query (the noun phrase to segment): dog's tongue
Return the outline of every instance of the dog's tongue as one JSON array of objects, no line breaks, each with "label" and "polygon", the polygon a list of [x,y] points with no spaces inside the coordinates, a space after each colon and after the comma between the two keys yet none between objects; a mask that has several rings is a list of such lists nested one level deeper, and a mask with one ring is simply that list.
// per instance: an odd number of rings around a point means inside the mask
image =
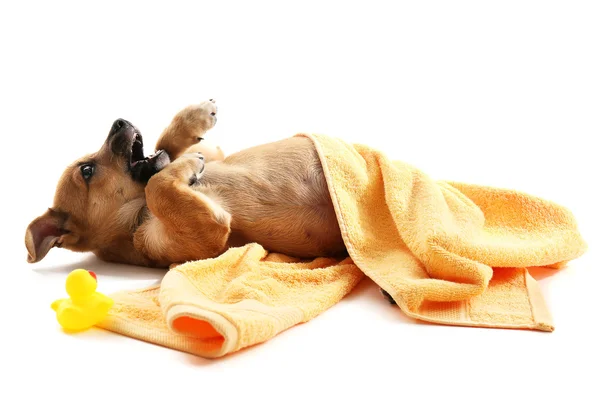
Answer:
[{"label": "dog's tongue", "polygon": [[145,183],[155,174],[161,170],[170,163],[170,159],[167,153],[163,150],[159,150],[159,151],[142,160],[132,163],[131,168],[131,174],[134,180]]}]

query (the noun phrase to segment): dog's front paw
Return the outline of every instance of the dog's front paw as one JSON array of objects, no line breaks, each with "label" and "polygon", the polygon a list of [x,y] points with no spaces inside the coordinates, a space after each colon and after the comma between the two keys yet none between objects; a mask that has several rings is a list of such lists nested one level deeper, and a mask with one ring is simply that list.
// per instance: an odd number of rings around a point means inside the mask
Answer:
[{"label": "dog's front paw", "polygon": [[165,172],[173,176],[190,184],[196,183],[201,176],[205,165],[204,156],[200,153],[187,153],[176,159],[165,168]]},{"label": "dog's front paw", "polygon": [[[191,106],[188,110],[189,116],[191,120],[196,122],[199,126],[203,126],[206,131],[212,128],[216,125],[218,108],[214,99],[210,99],[199,104]],[[194,138],[199,141],[202,139],[199,137]]]},{"label": "dog's front paw", "polygon": [[191,146],[199,143],[203,138],[207,131],[214,127],[217,121],[217,107],[213,99],[196,104],[188,106],[176,114],[171,123],[162,134],[157,143],[157,149],[165,149],[169,154],[171,159],[175,159],[187,151]]},{"label": "dog's front paw", "polygon": [[175,118],[179,120],[180,134],[178,138],[183,146],[189,147],[201,141],[206,132],[215,126],[217,121],[217,107],[214,99],[212,99],[198,104],[189,106],[182,110]]}]

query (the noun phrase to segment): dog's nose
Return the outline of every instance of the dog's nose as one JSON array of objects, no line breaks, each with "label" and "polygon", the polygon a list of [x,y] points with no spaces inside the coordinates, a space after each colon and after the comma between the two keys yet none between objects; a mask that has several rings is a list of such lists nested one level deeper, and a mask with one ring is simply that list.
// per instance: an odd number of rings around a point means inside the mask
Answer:
[{"label": "dog's nose", "polygon": [[124,119],[120,118],[116,120],[115,120],[111,128],[110,134],[114,134],[118,132],[122,129],[127,126],[131,126],[131,123]]},{"label": "dog's nose", "polygon": [[120,118],[114,122],[113,127],[116,129],[120,129],[128,125],[131,125],[131,123],[128,123],[130,122],[124,119]]}]

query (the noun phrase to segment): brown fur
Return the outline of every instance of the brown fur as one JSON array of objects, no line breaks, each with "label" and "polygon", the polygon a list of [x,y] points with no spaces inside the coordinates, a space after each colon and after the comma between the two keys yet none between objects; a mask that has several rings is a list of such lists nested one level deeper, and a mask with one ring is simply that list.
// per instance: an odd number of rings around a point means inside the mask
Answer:
[{"label": "brown fur", "polygon": [[[150,266],[165,267],[175,263],[218,256],[231,246],[239,246],[251,242],[257,242],[269,250],[300,257],[344,255],[345,249],[318,157],[310,139],[295,137],[250,148],[225,158],[221,150],[205,146],[199,141],[216,122],[216,107],[213,100],[181,109],[159,138],[155,149],[167,151],[171,161],[164,169],[152,176],[146,184],[135,181],[127,170],[127,160],[115,154],[108,140],[100,150],[76,161],[65,170],[57,185],[53,206],[28,226],[25,239],[29,262],[39,262],[53,246],[76,251],[90,251],[107,261]],[[80,164],[94,161],[95,172],[89,182],[82,178]],[[198,152],[205,156],[204,162]]]}]

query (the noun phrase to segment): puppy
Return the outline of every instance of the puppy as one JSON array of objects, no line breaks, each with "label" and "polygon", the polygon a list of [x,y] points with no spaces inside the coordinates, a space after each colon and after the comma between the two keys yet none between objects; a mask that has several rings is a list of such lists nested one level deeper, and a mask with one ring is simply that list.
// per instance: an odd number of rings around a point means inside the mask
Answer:
[{"label": "puppy", "polygon": [[322,256],[344,256],[346,251],[318,156],[309,138],[294,137],[258,146],[224,157],[220,149],[211,149],[199,143],[217,121],[217,109],[214,100],[181,109],[161,135],[151,156],[144,157],[143,136],[133,124],[123,119],[114,122],[102,147],[96,152],[78,159],[66,168],[57,185],[53,205],[43,214],[33,220],[26,229],[25,242],[30,264],[42,260],[51,248],[60,247],[78,252],[92,252],[105,261],[155,267],[167,267],[174,263],[216,257],[231,247],[257,242],[268,250],[303,258]]}]

